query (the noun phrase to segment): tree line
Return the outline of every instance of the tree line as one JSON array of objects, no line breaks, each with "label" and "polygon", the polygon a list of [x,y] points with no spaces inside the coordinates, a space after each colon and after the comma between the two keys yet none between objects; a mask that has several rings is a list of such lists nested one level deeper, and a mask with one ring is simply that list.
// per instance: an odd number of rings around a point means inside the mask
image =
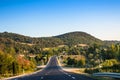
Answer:
[{"label": "tree line", "polygon": [[91,70],[95,71],[94,70],[94,68],[96,73],[96,71],[105,72],[110,72],[108,71],[115,72],[120,72],[120,67],[119,69],[120,61],[120,44],[116,43],[118,44],[112,44],[108,46],[101,45],[97,44],[94,44],[90,46],[86,47],[73,47],[75,46],[71,47],[67,47],[67,46],[60,49],[59,50],[62,54],[63,52],[62,57],[64,56],[71,55],[76,55],[81,56],[81,60],[76,60],[78,59],[69,57],[65,59],[66,58],[61,58],[65,60],[62,62],[66,63],[66,65],[70,66],[79,67],[83,67],[87,69],[86,72],[92,72]]}]

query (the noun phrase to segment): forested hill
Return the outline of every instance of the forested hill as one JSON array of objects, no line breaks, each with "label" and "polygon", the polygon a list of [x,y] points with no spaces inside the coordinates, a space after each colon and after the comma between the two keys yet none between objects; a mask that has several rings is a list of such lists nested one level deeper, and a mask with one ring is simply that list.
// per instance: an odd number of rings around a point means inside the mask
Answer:
[{"label": "forested hill", "polygon": [[71,45],[82,44],[88,44],[88,45],[96,43],[98,44],[102,44],[102,40],[98,39],[87,33],[83,32],[72,32],[64,34],[60,35],[54,37],[59,38],[67,45]]},{"label": "forested hill", "polygon": [[70,45],[84,44],[88,44],[88,45],[96,43],[101,44],[102,42],[101,40],[94,37],[89,34],[88,34],[84,32],[72,32],[61,35],[50,37],[41,37],[37,38],[37,37],[35,38],[22,35],[14,33],[2,32],[4,33],[0,33],[0,38],[9,39],[10,39],[16,42],[25,43],[34,44],[39,45],[43,47],[53,47],[61,45],[67,45],[72,46]]},{"label": "forested hill", "polygon": [[27,36],[22,35],[14,33],[13,33],[3,32],[5,33],[0,33],[0,37],[3,38],[8,38],[13,40],[17,42],[32,43],[30,42],[32,42],[32,38]]},{"label": "forested hill", "polygon": [[13,41],[21,43],[25,43],[37,45],[44,47],[53,47],[63,44],[63,41],[58,38],[48,37],[39,37],[41,38],[33,37],[35,38],[31,37],[22,35],[14,33],[3,32],[5,33],[0,33],[0,38],[9,39],[13,40]]}]

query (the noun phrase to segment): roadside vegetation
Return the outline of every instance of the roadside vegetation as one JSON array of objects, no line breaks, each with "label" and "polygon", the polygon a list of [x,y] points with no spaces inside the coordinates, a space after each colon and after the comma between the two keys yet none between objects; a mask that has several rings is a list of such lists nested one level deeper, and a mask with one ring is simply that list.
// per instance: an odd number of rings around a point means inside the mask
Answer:
[{"label": "roadside vegetation", "polygon": [[66,50],[64,46],[63,50],[64,49],[63,55],[60,56],[61,59],[63,64],[65,65],[63,66],[75,67],[82,68],[86,68],[85,71],[87,73],[92,73],[90,74],[97,72],[115,72],[119,73],[120,71],[120,44],[113,44],[109,46],[100,45],[94,44],[94,45],[87,47],[75,47],[67,49]]},{"label": "roadside vegetation", "polygon": [[90,74],[98,72],[115,72],[120,73],[120,45],[119,41],[102,41],[88,34],[82,32],[78,32],[68,33],[62,35],[46,38],[33,38],[16,34],[4,32],[5,33],[0,33],[0,77],[7,77],[22,74],[35,71],[37,70],[36,66],[43,65],[45,65],[48,61],[51,56],[56,55],[57,55],[62,64],[62,66],[69,67],[75,67],[81,69],[82,67],[82,70],[78,70],[85,73],[89,73]]},{"label": "roadside vegetation", "polygon": [[14,41],[13,40],[4,38],[0,38],[0,78],[5,77],[15,76],[18,75],[22,74],[29,73],[33,72],[37,70],[36,66],[39,65],[45,65],[48,61],[51,55],[52,57],[53,53],[52,50],[43,50],[37,45],[32,45],[32,46],[27,44],[23,44],[17,43]]}]

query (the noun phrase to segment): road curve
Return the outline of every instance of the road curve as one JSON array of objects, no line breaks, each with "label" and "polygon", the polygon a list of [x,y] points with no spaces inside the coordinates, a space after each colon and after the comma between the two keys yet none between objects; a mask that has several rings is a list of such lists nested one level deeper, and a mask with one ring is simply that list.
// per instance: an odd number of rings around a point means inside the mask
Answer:
[{"label": "road curve", "polygon": [[34,74],[25,76],[12,79],[7,79],[10,80],[96,80],[89,77],[82,75],[68,72],[61,70],[63,69],[59,66],[56,56],[54,56],[52,57],[51,58],[49,62],[45,68],[41,71]]}]

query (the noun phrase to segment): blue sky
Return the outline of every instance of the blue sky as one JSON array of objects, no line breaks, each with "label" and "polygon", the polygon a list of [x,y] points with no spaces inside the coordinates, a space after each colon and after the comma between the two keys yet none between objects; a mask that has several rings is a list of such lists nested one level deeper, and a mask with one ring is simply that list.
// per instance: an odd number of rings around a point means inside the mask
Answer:
[{"label": "blue sky", "polygon": [[86,32],[100,39],[105,40],[120,40],[120,0],[0,0],[0,32],[4,32],[5,31],[22,34],[27,36],[36,37],[42,37],[53,36],[69,32],[77,31],[81,31]]}]

